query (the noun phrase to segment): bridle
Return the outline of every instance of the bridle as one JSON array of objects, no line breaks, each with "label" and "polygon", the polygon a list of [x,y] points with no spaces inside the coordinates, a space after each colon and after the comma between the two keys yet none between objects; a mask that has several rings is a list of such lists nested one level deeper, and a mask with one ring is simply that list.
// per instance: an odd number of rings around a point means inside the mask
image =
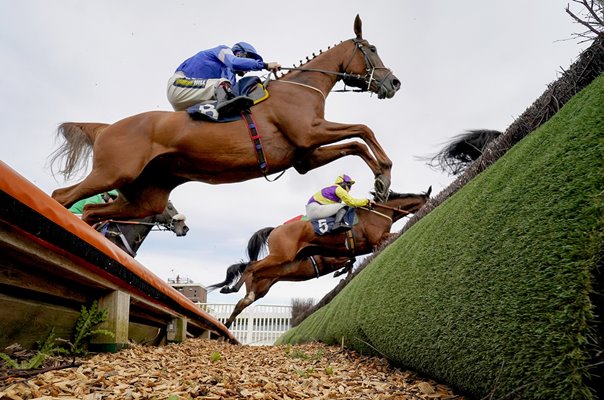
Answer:
[{"label": "bridle", "polygon": [[151,231],[172,231],[175,227],[175,222],[181,221],[177,219],[171,218],[169,223],[159,222],[146,222],[142,221],[122,220],[112,220],[112,219],[101,222],[103,223],[128,224],[131,225],[143,225],[152,227]]},{"label": "bridle", "polygon": [[[137,253],[132,248],[119,224],[138,225],[151,226],[151,231],[174,231],[175,227],[175,223],[184,220],[184,215],[178,218],[174,218],[182,214],[177,214],[170,218],[170,222],[168,223],[156,221],[156,222],[135,221],[129,220],[114,220],[112,219],[103,221],[93,225],[93,228],[106,237],[114,237],[119,238],[127,253],[133,257],[135,257]],[[143,240],[139,234],[139,240],[137,243]],[[110,229],[111,223],[115,229],[115,230]]]},{"label": "bridle", "polygon": [[[377,93],[384,84],[386,79],[393,73],[388,67],[376,67],[369,56],[363,44],[360,39],[356,38],[352,39],[355,45],[351,56],[344,69],[345,72],[352,62],[358,49],[361,52],[364,58],[365,66],[365,75],[342,72],[311,68],[293,67],[294,68],[284,67],[280,68],[283,70],[299,71],[314,72],[318,72],[337,76],[339,80],[343,80],[345,84],[347,80],[354,80],[361,81],[366,85],[359,85],[366,87],[352,91],[363,92],[370,91],[371,85],[373,81],[377,81],[377,87],[375,92]],[[375,72],[377,70],[383,70],[382,69],[389,72],[379,81],[374,78]],[[345,89],[341,90],[336,90],[337,92],[350,90]]]},{"label": "bridle", "polygon": [[[370,58],[360,39],[356,38],[353,40],[355,44],[355,48],[349,61],[344,69],[346,71],[354,58],[357,48],[362,53],[365,63],[365,75],[363,78],[358,74],[354,74],[344,73],[341,79],[346,83],[345,81],[350,79],[357,80],[362,80],[367,85],[365,89],[360,89],[361,92],[370,91],[371,84],[374,80],[378,84],[375,92],[379,92],[379,89],[383,86],[385,81],[393,72],[387,67],[376,67]],[[379,82],[374,77],[375,71],[380,69],[389,71]]]}]

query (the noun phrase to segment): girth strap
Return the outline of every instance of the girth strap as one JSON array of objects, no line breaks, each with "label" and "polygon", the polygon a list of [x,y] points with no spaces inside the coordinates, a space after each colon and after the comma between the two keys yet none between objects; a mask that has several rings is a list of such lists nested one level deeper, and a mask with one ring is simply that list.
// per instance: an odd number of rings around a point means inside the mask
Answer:
[{"label": "girth strap", "polygon": [[248,129],[256,154],[258,163],[263,175],[266,176],[268,172],[268,163],[265,157],[261,141],[261,137],[257,130],[255,122],[249,110],[243,110],[241,114],[246,122]]},{"label": "girth strap", "polygon": [[345,244],[347,248],[350,252],[353,257],[355,253],[355,242],[352,228],[351,230],[347,231],[346,234],[346,240]]},{"label": "girth strap", "polygon": [[310,256],[309,258],[316,274],[316,277],[319,278],[320,276],[320,274],[317,263],[314,257],[315,256]]}]

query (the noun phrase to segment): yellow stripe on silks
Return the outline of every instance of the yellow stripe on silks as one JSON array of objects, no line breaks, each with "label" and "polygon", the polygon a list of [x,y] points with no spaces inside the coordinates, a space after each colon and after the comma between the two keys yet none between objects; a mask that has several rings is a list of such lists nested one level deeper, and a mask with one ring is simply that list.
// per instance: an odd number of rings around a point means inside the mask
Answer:
[{"label": "yellow stripe on silks", "polygon": [[321,192],[321,190],[314,195],[313,196],[314,199],[321,204],[325,205],[328,204],[334,204],[339,202],[335,201],[334,201],[323,196]]}]

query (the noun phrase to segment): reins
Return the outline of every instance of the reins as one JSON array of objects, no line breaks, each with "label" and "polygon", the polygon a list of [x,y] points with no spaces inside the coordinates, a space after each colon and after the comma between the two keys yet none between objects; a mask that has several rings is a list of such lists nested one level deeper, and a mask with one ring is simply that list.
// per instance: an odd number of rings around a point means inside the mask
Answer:
[{"label": "reins", "polygon": [[[359,74],[353,74],[346,72],[342,72],[313,68],[291,67],[281,67],[280,70],[310,72],[317,72],[336,76],[344,81],[348,79],[357,80],[363,80],[367,85],[365,89],[351,90],[355,92],[363,92],[370,91],[371,84],[374,80],[374,74],[377,69],[387,69],[389,72],[383,79],[379,81],[378,89],[382,86],[387,77],[392,74],[391,70],[385,67],[375,67],[359,40],[355,38],[353,39],[355,46],[353,53],[344,70],[346,70],[352,61],[357,48],[362,53],[365,61],[365,68],[366,74],[363,76]],[[325,99],[326,96],[318,89],[309,85],[299,83],[290,81],[282,81],[277,79],[276,81],[281,82],[294,83],[319,91]],[[333,90],[336,92],[341,92],[352,91],[350,90],[345,89],[341,90]]]},{"label": "reins", "polygon": [[360,208],[383,217],[391,221],[392,223],[392,218],[389,216],[374,210],[364,206],[362,207],[358,207]]},{"label": "reins", "polygon": [[391,207],[389,206],[377,203],[373,206],[375,207],[379,207],[397,212],[399,212],[407,214],[412,214],[412,212],[407,211],[400,208]]},{"label": "reins", "polygon": [[[379,207],[396,212],[403,213],[407,215],[411,214],[414,212],[407,211],[400,208],[397,208],[377,203],[372,207]],[[392,221],[392,218],[389,216],[372,209],[373,208],[365,207],[359,207],[361,208],[388,219]]]}]

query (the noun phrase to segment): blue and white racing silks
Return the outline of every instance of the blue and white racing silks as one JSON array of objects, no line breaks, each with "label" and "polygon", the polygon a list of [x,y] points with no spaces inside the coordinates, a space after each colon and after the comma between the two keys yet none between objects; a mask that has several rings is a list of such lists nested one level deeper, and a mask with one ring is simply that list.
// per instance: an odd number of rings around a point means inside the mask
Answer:
[{"label": "blue and white racing silks", "polygon": [[201,51],[181,63],[176,70],[184,73],[187,78],[204,79],[212,79],[225,78],[230,80],[234,85],[236,82],[236,77],[234,73],[239,71],[244,72],[259,70],[263,70],[264,64],[262,59],[256,59],[236,57],[228,46],[224,45],[220,45],[211,49]]}]

